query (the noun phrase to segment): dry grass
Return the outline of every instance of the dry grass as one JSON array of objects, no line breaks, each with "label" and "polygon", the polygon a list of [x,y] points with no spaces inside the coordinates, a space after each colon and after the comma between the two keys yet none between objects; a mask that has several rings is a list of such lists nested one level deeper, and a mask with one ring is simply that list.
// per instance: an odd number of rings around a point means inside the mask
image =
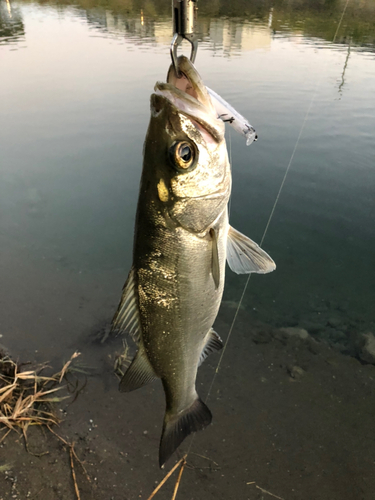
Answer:
[{"label": "dry grass", "polygon": [[114,372],[120,381],[121,380],[128,367],[129,367],[133,358],[132,354],[130,352],[130,348],[126,341],[127,340],[123,340],[123,350],[119,353],[115,353],[114,362]]},{"label": "dry grass", "polygon": [[186,464],[186,459],[187,455],[186,455],[178,461],[175,465],[168,473],[159,484],[153,491],[147,500],[151,500],[162,487],[177,468],[180,467],[179,475],[178,475],[173,494],[172,499],[173,500],[175,500],[177,495],[178,490],[182,475],[184,469]]},{"label": "dry grass", "polygon": [[29,425],[42,425],[51,426],[59,423],[59,419],[52,405],[70,396],[60,397],[56,393],[63,388],[62,382],[73,360],[78,357],[80,353],[76,352],[64,366],[61,371],[51,376],[41,376],[42,371],[46,369],[47,365],[40,366],[34,370],[21,370],[27,365],[19,365],[8,356],[0,353],[0,430],[4,433],[0,439],[0,444],[12,430],[21,430],[26,439],[26,433]]},{"label": "dry grass", "polygon": [[[12,430],[21,431],[24,437],[26,450],[31,453],[28,447],[27,432],[29,425],[35,425],[44,426],[68,448],[71,470],[75,493],[77,500],[81,500],[74,463],[75,461],[82,467],[87,479],[91,484],[91,481],[82,461],[78,458],[74,448],[75,442],[70,443],[53,431],[52,426],[60,422],[55,410],[54,404],[75,394],[74,400],[85,385],[78,389],[78,381],[74,384],[66,378],[68,372],[88,373],[82,367],[72,366],[72,362],[81,354],[76,351],[59,372],[51,376],[42,376],[41,374],[48,366],[44,364],[33,370],[21,371],[25,364],[19,365],[8,356],[0,351],[0,431],[4,432],[0,439],[0,444]],[[71,394],[67,396],[59,397],[56,392],[65,387]],[[48,453],[48,451],[41,454],[31,454],[41,456]],[[1,468],[7,470],[9,463]],[[67,383],[62,385],[64,378]]]}]

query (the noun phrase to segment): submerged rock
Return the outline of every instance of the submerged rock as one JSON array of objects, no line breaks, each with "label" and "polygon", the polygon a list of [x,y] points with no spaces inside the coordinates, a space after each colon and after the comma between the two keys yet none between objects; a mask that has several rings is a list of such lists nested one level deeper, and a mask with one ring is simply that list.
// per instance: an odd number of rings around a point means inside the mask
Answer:
[{"label": "submerged rock", "polygon": [[331,333],[331,338],[333,341],[338,343],[347,339],[347,335],[343,331],[339,330],[333,330]]},{"label": "submerged rock", "polygon": [[330,316],[327,321],[327,325],[333,328],[338,329],[341,327],[343,322],[341,318],[337,316]]},{"label": "submerged rock", "polygon": [[322,321],[318,321],[318,319],[314,318],[314,320],[311,320],[307,319],[300,323],[302,328],[302,326],[303,326],[305,330],[309,332],[310,336],[312,334],[317,334],[322,330],[323,326]]},{"label": "submerged rock", "polygon": [[280,331],[288,336],[293,337],[297,337],[306,340],[310,337],[308,331],[302,328],[294,327],[286,327],[284,328],[280,328]]},{"label": "submerged rock", "polygon": [[235,309],[246,310],[245,306],[241,303],[239,304],[238,302],[229,300],[224,300],[221,302],[222,306],[223,306],[230,309]]},{"label": "submerged rock", "polygon": [[375,364],[375,337],[373,333],[369,332],[369,333],[362,334],[362,339],[361,339],[363,343],[361,348],[358,353],[361,360],[366,362],[369,363]]}]

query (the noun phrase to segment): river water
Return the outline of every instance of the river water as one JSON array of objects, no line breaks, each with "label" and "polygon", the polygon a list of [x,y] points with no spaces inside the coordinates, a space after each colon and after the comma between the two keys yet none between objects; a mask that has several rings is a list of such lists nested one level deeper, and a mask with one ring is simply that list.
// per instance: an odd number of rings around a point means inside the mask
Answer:
[{"label": "river water", "polygon": [[[325,325],[330,313],[341,321],[345,335],[350,328],[365,330],[374,325],[375,168],[374,35],[368,28],[365,7],[354,3],[345,14],[336,36],[336,44],[332,42],[345,5],[338,2],[327,13],[323,7],[295,11],[281,2],[275,7],[250,10],[245,17],[223,17],[202,17],[198,25],[201,41],[196,63],[205,82],[236,107],[256,128],[260,140],[247,148],[242,138],[228,131],[233,170],[232,225],[260,242],[287,168],[288,172],[263,244],[277,264],[277,273],[253,278],[242,304],[257,318],[278,325],[310,327],[319,335],[329,335]],[[50,307],[44,280],[28,281],[21,278],[20,265],[32,272],[38,267],[55,283],[56,275],[67,281],[78,301],[77,289],[92,280],[110,282],[109,289],[96,290],[98,305],[113,302],[130,267],[134,216],[142,158],[142,147],[149,116],[149,96],[156,81],[164,79],[169,64],[168,47],[171,37],[169,10],[147,1],[142,11],[125,2],[119,11],[91,6],[1,2],[1,177],[1,248],[6,284],[5,312],[22,309],[23,320],[35,324],[36,310],[26,304],[40,291],[46,310]],[[224,300],[238,302],[245,280],[229,274]],[[13,316],[8,327],[16,328]]]},{"label": "river water", "polygon": [[[1,341],[17,357],[58,362],[66,358],[91,335],[112,320],[132,258],[133,227],[142,161],[142,148],[149,118],[149,97],[156,81],[164,80],[170,63],[169,46],[172,34],[169,2],[92,1],[77,3],[0,1],[0,143],[0,197]],[[251,321],[259,321],[275,327],[294,326],[307,329],[314,338],[333,344],[346,355],[356,356],[357,338],[363,333],[374,331],[375,267],[375,52],[374,7],[371,1],[291,2],[217,2],[200,0],[198,21],[199,47],[196,63],[204,82],[231,103],[256,129],[260,139],[247,148],[244,139],[227,129],[233,173],[233,192],[231,202],[231,225],[259,242],[273,213],[262,245],[277,263],[277,270],[268,276],[252,276],[240,307]],[[228,273],[223,302],[224,313],[233,316],[247,279]],[[88,346],[86,362],[92,362]]]}]

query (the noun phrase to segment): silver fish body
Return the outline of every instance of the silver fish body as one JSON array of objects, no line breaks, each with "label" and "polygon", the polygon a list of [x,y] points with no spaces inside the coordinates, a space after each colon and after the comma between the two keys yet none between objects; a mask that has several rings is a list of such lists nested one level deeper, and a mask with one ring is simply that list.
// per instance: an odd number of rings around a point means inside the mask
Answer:
[{"label": "silver fish body", "polygon": [[[218,312],[223,292],[228,241],[228,235],[240,235],[247,245],[249,240],[263,262],[268,258],[263,271],[253,262],[251,270],[234,270],[238,272],[269,272],[274,265],[272,260],[255,244],[229,226],[227,208],[231,187],[231,174],[224,137],[224,123],[217,118],[206,90],[191,62],[182,56],[179,67],[188,76],[187,80],[192,86],[190,93],[176,87],[173,77],[167,78],[174,83],[156,84],[156,93],[151,96],[151,117],[144,148],[144,161],[137,212],[132,270],[125,285],[121,302],[113,321],[113,329],[130,331],[138,344],[138,353],[120,383],[120,388],[123,392],[134,390],[157,378],[162,380],[166,398],[166,410],[159,454],[159,462],[161,467],[188,434],[206,427],[211,421],[211,412],[198,396],[195,385],[198,366],[209,353],[222,347],[221,339],[211,328]],[[234,248],[234,255],[242,259],[246,249],[239,252]]]}]

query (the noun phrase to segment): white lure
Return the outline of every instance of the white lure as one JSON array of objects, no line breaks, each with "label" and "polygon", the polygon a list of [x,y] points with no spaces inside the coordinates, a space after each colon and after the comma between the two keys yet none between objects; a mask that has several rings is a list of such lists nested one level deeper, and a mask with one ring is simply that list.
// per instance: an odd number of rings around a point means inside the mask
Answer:
[{"label": "white lure", "polygon": [[245,118],[220,96],[214,91],[208,87],[206,87],[209,94],[211,98],[212,103],[217,113],[219,118],[224,122],[228,123],[236,131],[240,134],[245,137],[246,141],[246,145],[248,146],[257,140],[257,135],[255,130],[253,126],[249,123],[247,119]]}]

